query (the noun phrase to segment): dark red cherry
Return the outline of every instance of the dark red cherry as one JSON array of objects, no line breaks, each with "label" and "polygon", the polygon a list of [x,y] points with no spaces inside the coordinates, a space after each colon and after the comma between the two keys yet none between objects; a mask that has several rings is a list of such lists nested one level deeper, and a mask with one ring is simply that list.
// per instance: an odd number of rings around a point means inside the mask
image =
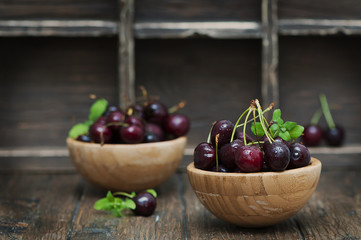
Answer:
[{"label": "dark red cherry", "polygon": [[287,168],[290,169],[302,167],[309,165],[309,164],[311,160],[311,156],[309,151],[307,147],[302,144],[298,143],[295,143],[291,145],[290,150],[291,155],[290,156],[290,160],[289,164]]},{"label": "dark red cherry", "polygon": [[235,139],[233,142],[229,143],[226,144],[221,147],[219,151],[219,157],[225,167],[230,170],[234,170],[237,166],[235,162],[235,156],[237,151],[243,146],[244,146],[243,141],[242,141],[239,139]]},{"label": "dark red cherry", "polygon": [[344,129],[341,126],[337,125],[336,124],[335,128],[331,129],[328,128],[325,133],[325,137],[326,141],[329,146],[340,146],[343,144],[345,133]]},{"label": "dark red cherry", "polygon": [[95,122],[95,123],[99,123],[105,125],[107,122],[107,116],[102,116],[98,118]]},{"label": "dark red cherry", "polygon": [[142,119],[139,118],[135,116],[127,116],[124,121],[125,124],[131,125],[135,125],[143,129],[145,128],[143,123]]},{"label": "dark red cherry", "polygon": [[266,163],[272,170],[276,171],[280,171],[285,170],[288,165],[290,161],[290,151],[286,144],[282,142],[274,142],[269,146],[266,147],[264,151],[264,159]]},{"label": "dark red cherry", "polygon": [[[92,124],[89,129],[90,138],[96,143],[100,143],[102,142],[102,138],[103,136],[103,143],[109,143],[112,141],[112,137],[113,135],[111,129],[102,123],[96,122]],[[102,134],[102,137],[101,136]]]},{"label": "dark red cherry", "polygon": [[204,142],[202,142],[195,148],[193,156],[194,164],[195,167],[199,169],[206,170],[211,170],[216,164],[216,149],[211,144]]},{"label": "dark red cherry", "polygon": [[134,144],[143,142],[145,133],[143,128],[142,128],[137,125],[131,125],[127,127],[122,127],[120,130],[120,136],[122,141],[129,144]]},{"label": "dark red cherry", "polygon": [[[246,133],[245,136],[247,144],[248,143],[254,142],[255,140]],[[243,142],[244,142],[243,131],[242,131],[238,133],[238,139],[239,139]]]},{"label": "dark red cherry", "polygon": [[221,120],[216,122],[211,131],[211,141],[214,147],[216,145],[215,142],[216,135],[220,134],[219,135],[218,142],[218,148],[220,148],[227,143],[229,143],[230,142],[234,126],[234,124],[228,120]]},{"label": "dark red cherry", "polygon": [[[267,137],[264,136],[262,139],[264,142],[262,146],[263,150],[266,151],[266,148],[272,145],[272,143],[271,145]],[[285,144],[288,148],[292,145],[291,144],[289,141],[286,141],[280,137],[278,137],[274,138],[274,141],[277,142],[281,142]]]},{"label": "dark red cherry", "polygon": [[145,217],[149,216],[153,214],[156,208],[157,204],[156,198],[151,194],[147,192],[142,192],[140,193],[139,193],[134,197],[132,199],[134,202],[136,206],[137,207],[133,210],[134,214]]},{"label": "dark red cherry", "polygon": [[157,124],[151,123],[147,123],[145,128],[147,132],[151,132],[157,135],[161,142],[164,138],[164,132],[161,126]]},{"label": "dark red cherry", "polygon": [[125,109],[125,114],[128,116],[135,116],[139,118],[143,118],[144,117],[143,114],[143,106],[139,104],[134,104],[129,106],[128,106],[126,110]]},{"label": "dark red cherry", "polygon": [[323,131],[321,127],[317,125],[308,125],[306,126],[305,126],[302,138],[302,142],[307,146],[317,146],[321,144],[323,137]]},{"label": "dark red cherry", "polygon": [[262,169],[263,161],[263,154],[261,150],[255,145],[246,145],[248,146],[243,146],[237,151],[235,160],[238,167],[242,172],[258,172]]},{"label": "dark red cherry", "polygon": [[156,101],[152,101],[145,106],[143,110],[144,118],[149,122],[150,122],[162,125],[168,115],[168,111],[167,107],[160,102]]},{"label": "dark red cherry", "polygon": [[107,116],[112,112],[116,111],[120,111],[120,109],[116,106],[108,106],[106,110],[103,114],[103,116]]},{"label": "dark red cherry", "polygon": [[110,112],[108,116],[107,117],[107,122],[111,130],[115,132],[115,131],[119,131],[119,130],[121,126],[119,125],[111,125],[114,124],[118,124],[123,122],[124,120],[124,115],[121,111],[117,110],[115,111]]},{"label": "dark red cherry", "polygon": [[190,127],[190,123],[189,119],[185,115],[177,114],[171,114],[166,118],[164,126],[166,131],[176,136],[176,137],[185,136],[188,132]]}]

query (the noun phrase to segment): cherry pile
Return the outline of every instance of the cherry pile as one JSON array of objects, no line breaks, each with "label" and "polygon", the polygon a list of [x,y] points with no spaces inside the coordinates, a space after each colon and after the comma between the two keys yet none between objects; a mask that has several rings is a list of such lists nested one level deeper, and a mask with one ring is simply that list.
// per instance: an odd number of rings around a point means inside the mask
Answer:
[{"label": "cherry pile", "polygon": [[90,110],[89,120],[84,123],[77,124],[69,131],[69,136],[83,142],[91,142],[105,144],[131,144],[157,142],[174,139],[187,134],[190,128],[190,121],[188,117],[176,112],[185,106],[184,101],[173,107],[169,108],[159,100],[149,98],[145,90],[143,88],[143,96],[145,100],[140,103],[130,105],[124,110],[116,106],[111,105],[104,99],[97,100],[92,106]]},{"label": "cherry pile", "polygon": [[[312,118],[310,123],[305,127],[303,137],[303,143],[307,146],[317,146],[321,145],[322,141],[325,140],[327,145],[332,146],[340,146],[343,144],[345,136],[345,132],[344,128],[340,125],[335,123],[331,114],[325,94],[320,94],[319,98],[321,105],[321,109],[317,110],[314,114]],[[325,128],[321,127],[318,123],[323,113],[323,117],[324,116],[327,123],[327,127]]]},{"label": "cherry pile", "polygon": [[[257,99],[251,101],[250,107],[242,113],[235,124],[228,120],[221,120],[213,123],[206,142],[202,142],[195,148],[193,157],[195,167],[202,170],[222,172],[243,172],[280,171],[306,166],[310,164],[311,157],[308,149],[302,144],[295,141],[302,135],[304,128],[295,122],[287,121],[286,122],[281,119],[281,113],[280,109],[274,110],[272,119],[269,123],[263,114],[273,109],[273,103],[263,111]],[[252,136],[246,133],[247,124],[251,125]],[[240,124],[242,118],[244,122]]]}]

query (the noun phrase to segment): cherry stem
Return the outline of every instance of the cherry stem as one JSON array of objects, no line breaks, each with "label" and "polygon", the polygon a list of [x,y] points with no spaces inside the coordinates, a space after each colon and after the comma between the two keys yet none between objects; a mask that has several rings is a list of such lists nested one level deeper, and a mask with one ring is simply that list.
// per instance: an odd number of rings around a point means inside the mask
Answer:
[{"label": "cherry stem", "polygon": [[216,121],[212,123],[212,127],[210,129],[207,139],[207,143],[209,143],[210,145],[211,141],[211,134],[213,127],[216,123]]},{"label": "cherry stem", "polygon": [[186,103],[185,101],[182,101],[176,105],[171,107],[171,108],[168,109],[168,113],[171,114],[185,107]]},{"label": "cherry stem", "polygon": [[233,130],[230,142],[233,142],[236,129],[238,128],[238,125],[240,121],[244,115],[245,114],[250,110],[250,107],[244,111],[238,119],[233,129]]},{"label": "cherry stem", "polygon": [[246,138],[246,127],[247,121],[251,112],[255,112],[254,111],[253,107],[249,107],[251,108],[251,111],[248,111],[247,116],[246,115],[245,120],[243,128],[243,137],[245,147],[247,145]]},{"label": "cherry stem", "polygon": [[317,125],[322,115],[322,109],[318,109],[314,114],[312,117],[310,124],[311,122],[311,125]]},{"label": "cherry stem", "polygon": [[[263,113],[265,113],[271,110],[273,108],[268,108],[264,110]],[[242,126],[245,124],[243,123],[239,125],[235,125],[237,126],[237,128]],[[253,121],[253,119],[252,119],[247,122],[248,123],[249,123]],[[256,116],[257,119],[259,116]]]},{"label": "cherry stem", "polygon": [[216,170],[218,173],[219,169],[219,165],[218,154],[218,148],[219,134],[217,134],[215,138],[216,152]]},{"label": "cherry stem", "polygon": [[263,113],[259,102],[257,98],[255,101],[258,111],[260,118],[260,123],[264,131],[267,138],[270,143],[274,142],[274,139],[272,138],[267,130],[267,129],[264,124],[264,120],[265,120],[263,116]]},{"label": "cherry stem", "polygon": [[113,196],[118,195],[124,196],[130,198],[131,199],[134,197],[130,194],[125,192],[115,192],[114,191]]},{"label": "cherry stem", "polygon": [[335,124],[332,117],[328,104],[325,94],[320,94],[319,96],[323,113],[325,117],[327,123],[330,129],[334,129],[335,128]]}]

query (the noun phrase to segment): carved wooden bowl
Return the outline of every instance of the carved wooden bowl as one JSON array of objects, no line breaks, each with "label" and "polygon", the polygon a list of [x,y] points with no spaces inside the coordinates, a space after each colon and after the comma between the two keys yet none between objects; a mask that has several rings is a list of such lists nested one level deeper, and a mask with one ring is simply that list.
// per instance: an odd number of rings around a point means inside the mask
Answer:
[{"label": "carved wooden bowl", "polygon": [[289,218],[298,212],[307,202],[317,187],[321,171],[321,162],[315,158],[311,158],[311,164],[305,167],[279,172],[237,173],[223,173],[206,171],[195,168],[193,162],[187,166],[187,171],[190,183],[196,195],[202,204],[213,214],[218,218],[243,227],[261,227],[273,225]]},{"label": "carved wooden bowl", "polygon": [[67,146],[73,163],[80,174],[88,181],[98,186],[108,190],[116,190],[129,192],[142,190],[155,187],[166,181],[175,171],[182,159],[186,143],[186,137],[180,137],[173,140],[153,143],[131,144],[104,144],[103,146],[95,143],[87,143],[67,138]]}]

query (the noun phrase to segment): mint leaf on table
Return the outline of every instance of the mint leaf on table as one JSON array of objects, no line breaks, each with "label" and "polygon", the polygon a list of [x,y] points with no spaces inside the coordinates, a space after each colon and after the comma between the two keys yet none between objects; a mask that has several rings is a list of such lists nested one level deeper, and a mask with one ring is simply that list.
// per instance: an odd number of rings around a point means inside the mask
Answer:
[{"label": "mint leaf on table", "polygon": [[75,125],[70,129],[69,133],[69,137],[72,138],[77,138],[79,136],[87,133],[89,129],[89,125],[85,123],[79,123]]},{"label": "mint leaf on table", "polygon": [[106,99],[102,98],[103,99],[99,99],[93,103],[90,109],[89,120],[92,122],[96,121],[106,110],[108,105],[108,101]]},{"label": "mint leaf on table", "polygon": [[266,134],[265,133],[260,122],[255,122],[257,123],[252,123],[251,128],[252,133],[256,136],[258,137],[262,137]]}]

